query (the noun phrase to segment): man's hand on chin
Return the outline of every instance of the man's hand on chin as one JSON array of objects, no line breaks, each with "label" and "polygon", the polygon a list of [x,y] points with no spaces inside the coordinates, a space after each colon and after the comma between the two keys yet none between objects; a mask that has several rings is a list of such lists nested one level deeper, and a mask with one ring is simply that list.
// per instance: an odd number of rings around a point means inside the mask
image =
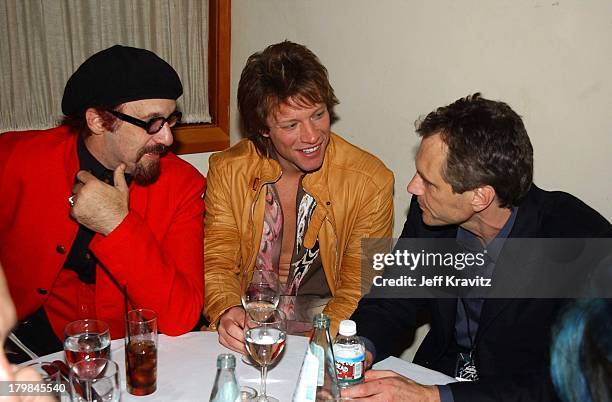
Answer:
[{"label": "man's hand on chin", "polygon": [[392,371],[382,370],[368,370],[365,375],[365,382],[341,391],[343,397],[359,398],[360,401],[369,402],[440,402],[440,398],[438,388],[434,386],[421,385]]},{"label": "man's hand on chin", "polygon": [[87,171],[79,171],[76,176],[77,182],[72,189],[73,195],[70,199],[71,207],[71,216],[80,224],[96,232],[106,236],[111,232],[125,219],[129,211],[129,189],[125,177],[125,164],[121,164],[114,170],[114,186],[104,183]]}]

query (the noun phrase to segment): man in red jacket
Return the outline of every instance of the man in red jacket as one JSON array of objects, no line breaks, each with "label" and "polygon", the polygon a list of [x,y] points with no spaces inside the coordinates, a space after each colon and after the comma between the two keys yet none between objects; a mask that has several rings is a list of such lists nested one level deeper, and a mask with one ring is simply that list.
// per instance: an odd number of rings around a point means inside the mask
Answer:
[{"label": "man in red jacket", "polygon": [[203,305],[203,223],[205,179],[191,166],[166,150],[173,142],[172,128],[182,116],[176,109],[176,99],[182,95],[182,85],[176,72],[170,65],[150,51],[116,45],[93,55],[78,68],[66,85],[61,108],[66,117],[63,125],[49,130],[3,133],[0,138],[0,256],[17,309],[19,325],[14,333],[29,347],[41,355],[60,349],[65,325],[71,321],[84,318],[96,318],[108,322],[113,339],[124,336],[123,320],[126,302],[130,308],[150,308],[158,313],[160,331],[170,335],[179,335],[192,329],[199,319]]}]

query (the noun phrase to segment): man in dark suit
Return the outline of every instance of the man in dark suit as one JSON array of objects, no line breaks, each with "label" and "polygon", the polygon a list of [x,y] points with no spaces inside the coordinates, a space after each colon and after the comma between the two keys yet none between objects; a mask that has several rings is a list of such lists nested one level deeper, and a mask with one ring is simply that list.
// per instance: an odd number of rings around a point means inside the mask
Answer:
[{"label": "man in dark suit", "polygon": [[[439,238],[456,239],[457,244],[476,244],[489,251],[484,270],[495,284],[503,284],[518,291],[542,286],[542,274],[533,272],[534,265],[524,264],[532,255],[522,250],[516,251],[516,244],[506,240],[512,238],[579,238],[612,237],[612,225],[598,213],[568,193],[543,191],[532,183],[533,165],[533,150],[521,118],[505,103],[485,99],[475,94],[433,111],[419,125],[416,132],[423,138],[416,157],[416,172],[407,189],[414,195],[401,238]],[[392,372],[371,370],[366,375],[366,382],[344,391],[343,396],[358,397],[368,401],[542,401],[555,400],[548,374],[550,328],[565,301],[553,298],[539,299],[519,297],[495,298],[476,297],[414,298],[404,296],[400,298],[363,298],[353,316],[360,334],[366,339],[367,355],[376,361],[401,353],[417,323],[417,317],[424,312],[430,319],[431,329],[416,354],[414,362],[463,380],[446,386],[424,386]]]}]

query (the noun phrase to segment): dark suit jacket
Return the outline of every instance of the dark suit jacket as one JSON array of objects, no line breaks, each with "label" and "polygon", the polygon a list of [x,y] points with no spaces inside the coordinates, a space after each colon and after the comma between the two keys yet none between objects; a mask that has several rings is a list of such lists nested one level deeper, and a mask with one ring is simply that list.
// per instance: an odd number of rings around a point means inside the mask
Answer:
[{"label": "dark suit jacket", "polygon": [[[471,401],[542,401],[555,400],[548,373],[550,330],[559,310],[566,302],[556,299],[487,299],[484,303],[475,340],[475,360],[480,379],[472,383],[456,383],[450,385],[456,402]],[[429,315],[432,327],[415,356],[414,363],[454,376],[457,350],[454,331],[457,302],[457,298],[439,299],[386,299],[364,298],[351,318],[356,321],[359,334],[371,340],[376,348],[376,360],[381,360],[391,355],[398,355],[404,350],[417,321],[417,314],[424,311]],[[517,216],[509,238],[612,237],[612,226],[598,213],[576,198],[566,193],[545,191],[533,186],[519,207]],[[432,227],[423,225],[421,211],[414,196],[401,238],[455,238],[458,226]],[[494,276],[513,275],[523,277],[530,274],[514,261],[501,265],[502,254],[496,265]]]}]

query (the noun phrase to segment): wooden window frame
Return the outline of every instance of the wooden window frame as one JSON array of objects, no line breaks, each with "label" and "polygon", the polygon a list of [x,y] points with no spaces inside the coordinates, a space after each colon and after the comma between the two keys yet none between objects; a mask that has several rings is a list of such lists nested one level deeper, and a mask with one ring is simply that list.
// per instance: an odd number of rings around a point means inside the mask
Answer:
[{"label": "wooden window frame", "polygon": [[212,119],[212,123],[200,124],[185,124],[177,126],[174,130],[175,144],[172,150],[178,154],[185,154],[218,151],[229,147],[229,118],[230,68],[231,0],[209,0],[209,35],[208,56],[209,110]]}]

